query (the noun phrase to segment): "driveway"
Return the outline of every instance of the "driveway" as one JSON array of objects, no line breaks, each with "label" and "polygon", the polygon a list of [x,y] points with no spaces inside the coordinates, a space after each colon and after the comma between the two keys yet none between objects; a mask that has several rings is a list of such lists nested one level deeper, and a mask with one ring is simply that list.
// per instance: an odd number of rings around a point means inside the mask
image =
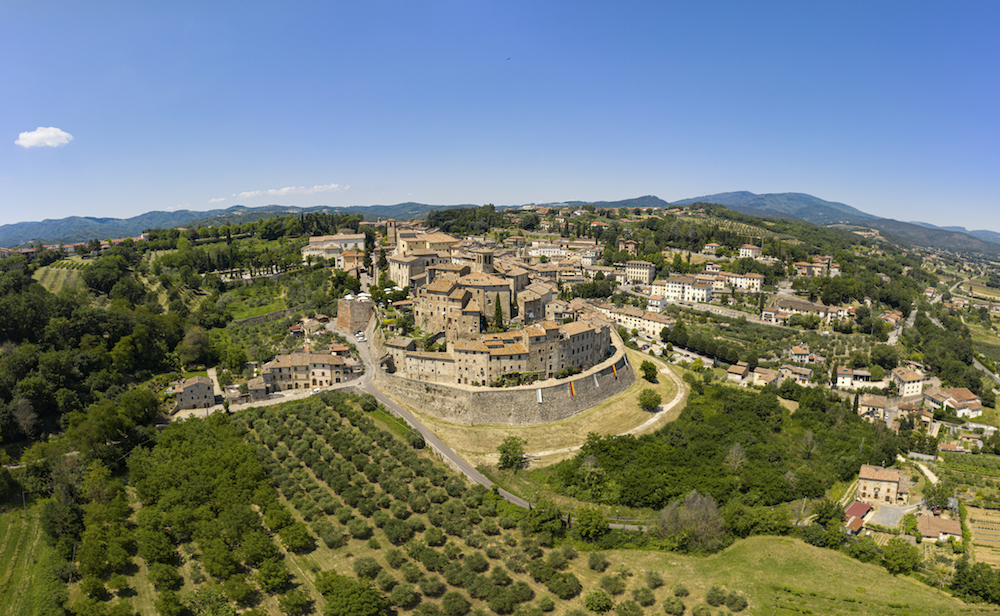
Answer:
[{"label": "driveway", "polygon": [[867,522],[871,524],[874,524],[886,527],[893,527],[897,526],[904,515],[918,510],[918,505],[900,506],[895,506],[884,504],[874,504],[875,511]]}]

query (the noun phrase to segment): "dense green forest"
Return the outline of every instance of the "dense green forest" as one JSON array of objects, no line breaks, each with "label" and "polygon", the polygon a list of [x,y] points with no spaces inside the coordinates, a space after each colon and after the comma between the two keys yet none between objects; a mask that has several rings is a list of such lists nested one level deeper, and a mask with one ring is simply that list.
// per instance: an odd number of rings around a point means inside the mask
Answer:
[{"label": "dense green forest", "polygon": [[491,203],[478,208],[463,208],[443,210],[435,210],[428,213],[427,220],[427,227],[435,227],[443,232],[458,236],[471,234],[484,235],[494,228],[501,228],[509,226],[503,213],[497,211]]},{"label": "dense green forest", "polygon": [[798,410],[792,415],[780,405],[773,386],[758,394],[730,387],[706,384],[693,377],[691,395],[679,418],[655,433],[639,436],[591,436],[575,458],[558,464],[550,479],[561,492],[588,501],[659,509],[693,491],[712,496],[721,506],[735,500],[749,506],[773,505],[804,497],[819,497],[835,483],[855,476],[862,463],[891,464],[898,450],[897,437],[886,431],[879,431],[856,416],[847,404],[832,397],[822,388],[808,389],[801,393]]}]

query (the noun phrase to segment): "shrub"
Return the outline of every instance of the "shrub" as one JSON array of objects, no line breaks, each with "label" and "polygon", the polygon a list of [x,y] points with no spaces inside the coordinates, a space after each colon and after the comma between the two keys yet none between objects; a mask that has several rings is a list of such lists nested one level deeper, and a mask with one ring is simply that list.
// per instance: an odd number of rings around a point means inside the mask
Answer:
[{"label": "shrub", "polygon": [[689,592],[686,586],[680,583],[674,586],[673,592],[674,596],[683,598],[688,596]]},{"label": "shrub", "polygon": [[624,593],[626,585],[621,576],[617,575],[605,575],[600,578],[599,584],[603,589],[612,595],[619,595]]},{"label": "shrub", "polygon": [[423,574],[418,566],[412,562],[408,562],[401,566],[401,572],[405,581],[411,583],[416,582],[423,577]]},{"label": "shrub", "polygon": [[280,597],[278,602],[280,610],[285,614],[292,616],[311,613],[312,601],[308,594],[301,589],[296,589],[287,593]]},{"label": "shrub", "polygon": [[613,607],[613,602],[609,595],[604,590],[596,589],[587,593],[584,602],[587,609],[593,612],[602,613],[610,611]]},{"label": "shrub", "polygon": [[390,594],[389,599],[392,604],[403,609],[409,609],[416,605],[420,600],[419,596],[415,591],[413,586],[409,584],[399,584],[393,588]]},{"label": "shrub", "polygon": [[382,590],[387,592],[392,590],[398,582],[388,571],[381,570],[375,578],[375,584]]},{"label": "shrub", "polygon": [[651,605],[655,602],[654,592],[648,587],[641,587],[633,590],[632,594],[635,601],[641,606],[647,607]]},{"label": "shrub", "polygon": [[348,530],[355,539],[367,539],[372,536],[373,530],[362,518],[356,518],[347,523]]},{"label": "shrub", "polygon": [[553,611],[555,607],[555,603],[551,597],[546,595],[540,598],[537,603],[539,609],[543,612],[549,612]]},{"label": "shrub", "polygon": [[397,501],[390,506],[390,511],[395,518],[399,520],[406,520],[411,514],[409,507],[403,501]]},{"label": "shrub", "polygon": [[387,564],[392,568],[397,570],[406,562],[406,558],[401,550],[396,548],[391,548],[386,552],[385,557]]},{"label": "shrub", "polygon": [[446,586],[439,576],[435,575],[430,575],[421,580],[419,584],[421,593],[429,597],[438,597],[444,594]]},{"label": "shrub", "polygon": [[706,602],[713,607],[721,606],[726,600],[727,594],[721,587],[713,585],[709,589],[706,594]]},{"label": "shrub", "polygon": [[599,572],[604,572],[610,564],[606,556],[603,552],[591,552],[588,557],[588,567],[592,570]]},{"label": "shrub", "polygon": [[632,600],[625,600],[617,605],[615,609],[616,613],[620,616],[642,616],[643,611],[639,604]]},{"label": "shrub", "polygon": [[440,546],[444,544],[446,540],[445,534],[438,528],[433,527],[425,531],[424,538],[427,544],[431,546]]},{"label": "shrub", "polygon": [[645,581],[650,589],[656,589],[662,587],[664,583],[662,576],[658,573],[654,571],[647,571],[644,576]]},{"label": "shrub", "polygon": [[482,573],[486,571],[490,568],[490,564],[482,553],[477,551],[465,557],[464,562],[465,569],[479,573]]},{"label": "shrub", "polygon": [[454,591],[450,591],[445,594],[441,602],[442,613],[446,616],[465,616],[470,611],[471,607],[470,603],[461,593]]},{"label": "shrub", "polygon": [[297,553],[303,553],[311,550],[314,546],[314,540],[303,523],[296,522],[281,529],[279,532],[282,542],[288,550]]},{"label": "shrub", "polygon": [[681,599],[675,596],[664,599],[663,606],[664,612],[670,616],[682,616],[684,612],[685,607]]},{"label": "shrub", "polygon": [[566,572],[556,572],[545,584],[547,589],[561,599],[566,600],[570,599],[578,595],[582,590],[582,586],[579,580],[574,574]]},{"label": "shrub", "polygon": [[711,608],[705,604],[700,604],[694,607],[692,611],[692,616],[712,616]]},{"label": "shrub", "polygon": [[555,550],[550,552],[547,558],[548,563],[556,570],[563,570],[568,564],[568,562],[561,550]]},{"label": "shrub", "polygon": [[727,596],[725,602],[726,606],[733,612],[739,612],[743,610],[748,606],[748,602],[745,596],[735,591],[731,591]]},{"label": "shrub", "polygon": [[356,574],[359,578],[374,579],[382,569],[378,562],[374,558],[368,557],[362,557],[355,560],[353,564],[353,568]]},{"label": "shrub", "polygon": [[411,528],[405,523],[395,519],[391,519],[383,526],[383,530],[388,540],[394,545],[401,545],[409,541],[413,534]]},{"label": "shrub", "polygon": [[[177,572],[177,567],[163,563],[152,563],[149,567],[148,574],[148,578],[156,590],[177,590],[181,587],[183,580]],[[85,591],[85,594],[92,594]]]}]

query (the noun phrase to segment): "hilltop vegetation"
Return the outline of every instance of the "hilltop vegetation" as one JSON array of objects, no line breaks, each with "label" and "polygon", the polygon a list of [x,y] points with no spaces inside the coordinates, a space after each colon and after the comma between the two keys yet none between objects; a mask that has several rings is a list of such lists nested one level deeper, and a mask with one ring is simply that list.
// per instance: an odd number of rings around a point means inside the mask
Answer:
[{"label": "hilltop vegetation", "polygon": [[[852,478],[862,463],[892,464],[898,448],[892,435],[877,436],[873,427],[860,419],[834,397],[832,401],[822,388],[808,388],[800,393],[798,410],[792,415],[778,403],[777,390],[771,387],[758,394],[726,386],[707,384],[687,374],[693,392],[679,418],[655,433],[639,436],[591,436],[575,458],[556,465],[551,480],[565,492],[583,500],[637,507],[661,508],[693,491],[712,496],[722,507],[731,502],[746,506],[773,505],[807,497],[821,497],[835,482]],[[868,446],[860,447],[863,438]]]}]

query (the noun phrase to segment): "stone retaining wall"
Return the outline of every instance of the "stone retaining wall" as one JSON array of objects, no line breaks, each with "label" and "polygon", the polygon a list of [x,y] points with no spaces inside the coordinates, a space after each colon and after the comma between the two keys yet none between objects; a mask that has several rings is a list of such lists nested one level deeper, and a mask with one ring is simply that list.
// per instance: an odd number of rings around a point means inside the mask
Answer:
[{"label": "stone retaining wall", "polygon": [[551,422],[566,418],[590,408],[604,400],[627,390],[637,379],[624,353],[624,346],[615,332],[611,334],[617,350],[609,359],[579,375],[564,379],[548,379],[537,384],[506,388],[474,387],[455,387],[435,382],[410,379],[376,369],[375,377],[377,386],[387,394],[419,410],[453,423],[470,424],[486,424],[531,425]]}]

